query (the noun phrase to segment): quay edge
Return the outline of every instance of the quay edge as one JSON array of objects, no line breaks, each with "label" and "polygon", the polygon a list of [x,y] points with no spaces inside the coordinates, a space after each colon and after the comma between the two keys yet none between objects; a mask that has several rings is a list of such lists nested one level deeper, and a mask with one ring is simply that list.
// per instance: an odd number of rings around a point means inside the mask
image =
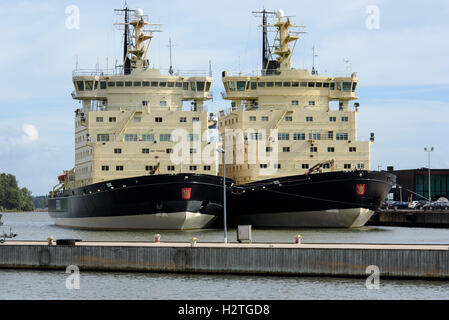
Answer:
[{"label": "quay edge", "polygon": [[189,243],[133,243],[81,242],[74,246],[48,245],[42,242],[7,241],[0,245],[0,268],[17,269],[64,270],[70,265],[76,265],[83,271],[167,272],[178,273],[208,273],[289,276],[318,276],[367,278],[371,273],[367,272],[367,266],[376,265],[380,271],[380,278],[429,279],[437,280],[449,279],[449,245],[420,245],[346,244],[243,244],[199,243],[192,248]]}]

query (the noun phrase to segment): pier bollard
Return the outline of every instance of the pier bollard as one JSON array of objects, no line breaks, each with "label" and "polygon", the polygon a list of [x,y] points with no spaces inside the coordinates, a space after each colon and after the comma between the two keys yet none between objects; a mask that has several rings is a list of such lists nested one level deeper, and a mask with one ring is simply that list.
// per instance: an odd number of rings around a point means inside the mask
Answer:
[{"label": "pier bollard", "polygon": [[190,239],[191,247],[195,246],[197,242],[197,238],[195,237],[193,237]]},{"label": "pier bollard", "polygon": [[54,245],[54,239],[55,241],[54,237],[50,236],[47,238],[48,245]]},{"label": "pier bollard", "polygon": [[302,236],[300,235],[296,235],[295,238],[295,243],[297,244],[301,244],[301,242]]},{"label": "pier bollard", "polygon": [[155,234],[154,238],[154,242],[159,243],[161,238],[161,235],[159,234]]}]

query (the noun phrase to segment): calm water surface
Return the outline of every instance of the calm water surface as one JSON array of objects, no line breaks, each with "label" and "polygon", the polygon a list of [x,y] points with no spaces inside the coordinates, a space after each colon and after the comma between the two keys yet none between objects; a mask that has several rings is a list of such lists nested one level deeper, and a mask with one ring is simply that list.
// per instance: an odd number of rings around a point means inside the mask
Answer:
[{"label": "calm water surface", "polygon": [[[81,272],[80,290],[67,290],[65,284],[68,275],[63,271],[0,270],[0,299],[195,299],[230,299],[235,300],[284,299],[449,299],[449,281],[380,280],[380,289],[366,289],[365,279],[352,279],[305,277],[284,277],[221,275],[196,275],[149,273]],[[46,213],[5,213],[3,217],[4,224],[0,229],[0,234],[11,229],[18,234],[17,240],[44,240],[49,236],[60,238],[75,238],[94,241],[121,240],[132,241],[151,241],[156,233],[161,233],[163,241],[186,241],[194,235],[201,241],[223,241],[223,230],[179,231],[166,231],[162,230],[129,232],[125,231],[88,231],[67,229],[54,226]],[[309,229],[253,230],[253,241],[268,242],[293,242],[295,234],[302,234],[303,242],[376,243],[404,243],[427,244],[449,243],[449,229],[381,227],[365,227],[357,229]],[[236,231],[231,229],[228,236],[230,241],[236,241]]]}]

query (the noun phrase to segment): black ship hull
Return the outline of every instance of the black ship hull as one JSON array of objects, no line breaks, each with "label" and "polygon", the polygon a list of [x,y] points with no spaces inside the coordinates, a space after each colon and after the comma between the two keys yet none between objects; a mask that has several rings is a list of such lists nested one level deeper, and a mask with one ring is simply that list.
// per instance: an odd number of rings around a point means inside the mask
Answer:
[{"label": "black ship hull", "polygon": [[291,176],[254,182],[249,184],[234,187],[231,197],[230,220],[233,225],[247,224],[258,227],[361,227],[366,223],[385,198],[396,180],[396,176],[385,172],[360,171],[352,172],[336,172]]},{"label": "black ship hull", "polygon": [[[223,214],[223,178],[215,176],[198,174],[181,174],[143,176],[102,182],[70,190],[64,190],[49,198],[49,214],[56,225],[65,227],[98,230],[168,229],[173,229],[177,230],[206,228],[212,226]],[[227,181],[229,185],[232,181]]]}]

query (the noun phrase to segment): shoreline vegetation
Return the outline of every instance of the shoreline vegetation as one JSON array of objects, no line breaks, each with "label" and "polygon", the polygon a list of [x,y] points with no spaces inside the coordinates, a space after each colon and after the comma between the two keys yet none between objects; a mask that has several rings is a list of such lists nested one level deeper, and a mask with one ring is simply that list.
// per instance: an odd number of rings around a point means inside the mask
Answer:
[{"label": "shoreline vegetation", "polygon": [[48,200],[47,196],[41,196],[33,197],[31,191],[24,187],[20,188],[15,176],[11,174],[4,173],[0,173],[0,212],[6,213],[11,212],[22,212],[43,211],[47,208]]}]

